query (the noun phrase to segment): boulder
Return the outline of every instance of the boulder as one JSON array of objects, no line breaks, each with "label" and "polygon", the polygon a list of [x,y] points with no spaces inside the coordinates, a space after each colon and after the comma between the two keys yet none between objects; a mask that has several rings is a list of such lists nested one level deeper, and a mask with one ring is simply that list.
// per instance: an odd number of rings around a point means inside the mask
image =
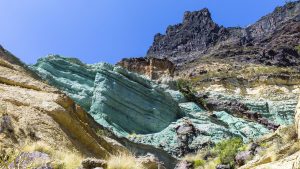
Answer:
[{"label": "boulder", "polygon": [[243,152],[239,152],[235,157],[235,161],[238,166],[241,166],[245,164],[246,162],[247,161],[251,159],[253,154],[252,153],[251,151],[241,151]]},{"label": "boulder", "polygon": [[44,153],[38,152],[24,152],[15,158],[15,161],[8,165],[9,169],[20,168],[29,168],[34,167],[37,169],[53,169],[51,166],[51,159],[49,155]]},{"label": "boulder", "polygon": [[138,161],[144,165],[142,166],[144,166],[148,169],[166,169],[163,165],[159,160],[159,159],[154,156],[153,154],[149,154],[148,152],[148,154],[144,156],[140,156],[137,158],[137,162]]},{"label": "boulder", "polygon": [[220,164],[216,166],[216,169],[231,169],[230,165],[229,165]]},{"label": "boulder", "polygon": [[193,163],[186,161],[181,161],[176,165],[175,169],[193,169],[194,167],[193,168]]},{"label": "boulder", "polygon": [[101,168],[107,168],[107,162],[104,160],[93,158],[86,158],[88,159],[84,159],[81,164],[83,169],[94,169],[98,167]]}]

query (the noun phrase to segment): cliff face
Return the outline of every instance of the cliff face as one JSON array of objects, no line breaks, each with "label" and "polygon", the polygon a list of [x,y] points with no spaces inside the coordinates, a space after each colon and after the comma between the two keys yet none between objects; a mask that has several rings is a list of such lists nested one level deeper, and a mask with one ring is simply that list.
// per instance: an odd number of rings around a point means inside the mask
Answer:
[{"label": "cliff face", "polygon": [[173,63],[166,59],[150,58],[151,59],[145,58],[132,58],[128,59],[124,59],[116,64],[132,72],[134,72],[145,75],[151,79],[154,80],[156,80],[167,76],[172,77],[174,76],[175,66]]},{"label": "cliff face", "polygon": [[283,7],[276,8],[274,12],[264,17],[254,24],[245,28],[227,28],[220,26],[213,22],[210,12],[206,9],[194,12],[186,12],[182,23],[168,27],[165,35],[158,34],[154,36],[154,41],[147,54],[148,58],[167,58],[178,66],[184,68],[184,64],[201,60],[203,57],[211,59],[213,58],[224,59],[224,58],[235,61],[246,63],[257,63],[266,65],[289,66],[296,66],[299,62],[299,55],[294,48],[299,44],[300,34],[299,32],[300,28],[299,20],[300,8],[300,3],[299,1],[289,3]]}]

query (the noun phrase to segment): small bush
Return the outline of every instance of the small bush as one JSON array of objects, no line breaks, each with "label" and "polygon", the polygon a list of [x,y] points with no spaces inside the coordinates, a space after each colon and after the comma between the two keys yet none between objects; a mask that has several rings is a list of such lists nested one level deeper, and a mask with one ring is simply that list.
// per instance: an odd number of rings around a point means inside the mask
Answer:
[{"label": "small bush", "polygon": [[295,47],[295,51],[296,49],[297,51],[300,56],[300,45],[299,45]]},{"label": "small bush", "polygon": [[229,164],[232,166],[234,165],[234,161],[236,154],[240,151],[243,146],[244,148],[242,139],[238,138],[231,138],[233,139],[226,140],[219,143],[213,148],[212,152],[213,152],[218,155],[222,164]]},{"label": "small bush", "polygon": [[195,91],[191,82],[187,80],[179,79],[177,82],[177,86],[179,90],[185,97],[188,101],[193,102],[197,104],[203,108],[207,110],[208,110],[207,105],[207,104],[204,98],[200,97],[198,97],[195,95],[196,91]]},{"label": "small bush", "polygon": [[193,163],[195,168],[202,166],[204,166],[206,162],[204,161],[206,160],[199,159],[197,161],[196,159]]},{"label": "small bush", "polygon": [[138,161],[136,159],[132,154],[128,154],[122,153],[124,154],[120,154],[112,156],[108,159],[107,163],[108,169],[145,169],[145,167]]},{"label": "small bush", "polygon": [[102,136],[111,137],[112,135],[112,133],[104,129],[98,129],[96,132],[97,136],[101,137]]}]

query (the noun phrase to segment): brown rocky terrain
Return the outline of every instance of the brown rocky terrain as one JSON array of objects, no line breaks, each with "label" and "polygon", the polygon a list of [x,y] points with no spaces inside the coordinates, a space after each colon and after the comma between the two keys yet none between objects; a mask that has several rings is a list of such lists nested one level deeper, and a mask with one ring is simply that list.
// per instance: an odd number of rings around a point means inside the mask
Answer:
[{"label": "brown rocky terrain", "polygon": [[17,148],[33,142],[41,141],[58,150],[76,150],[84,155],[102,158],[106,158],[112,153],[127,150],[115,141],[100,136],[96,134],[97,129],[92,130],[89,126],[91,122],[91,117],[82,109],[77,105],[67,96],[58,90],[42,82],[36,78],[34,74],[29,72],[27,68],[16,58],[1,47],[0,54],[0,114],[1,119],[0,134],[0,146],[3,151],[13,148]]},{"label": "brown rocky terrain", "polygon": [[155,80],[156,80],[163,77],[163,76],[172,77],[174,76],[175,66],[172,62],[166,59],[150,58],[134,58],[126,59],[126,58],[116,64],[120,66],[121,66],[132,72],[140,73],[145,75],[149,77],[150,79]]}]

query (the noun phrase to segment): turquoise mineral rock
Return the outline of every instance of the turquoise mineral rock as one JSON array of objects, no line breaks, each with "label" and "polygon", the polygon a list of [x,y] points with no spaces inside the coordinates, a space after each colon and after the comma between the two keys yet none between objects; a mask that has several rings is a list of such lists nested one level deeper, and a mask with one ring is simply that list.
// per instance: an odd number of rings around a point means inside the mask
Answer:
[{"label": "turquoise mineral rock", "polygon": [[[95,121],[114,132],[118,137],[126,137],[135,142],[150,145],[164,150],[175,156],[180,156],[179,152],[184,148],[195,151],[200,148],[220,141],[227,138],[234,137],[240,137],[246,142],[261,136],[269,131],[265,126],[236,117],[225,112],[209,112],[192,102],[187,102],[186,98],[178,91],[171,90],[148,79],[143,76],[128,71],[123,68],[104,63],[88,65],[83,63],[76,59],[66,58],[54,55],[38,60],[38,63],[31,67],[40,77],[63,91],[67,94],[92,115]],[[250,104],[255,106],[255,103]]]},{"label": "turquoise mineral rock", "polygon": [[115,127],[120,128],[129,133],[145,134],[158,132],[164,129],[172,122],[183,116],[183,114],[177,102],[172,98],[170,94],[160,89],[158,86],[154,85],[148,80],[138,76],[137,74],[128,72],[118,67],[114,67],[113,69],[100,68],[96,76],[93,97],[92,106],[90,112],[95,119],[100,122],[104,120],[108,123]]}]

